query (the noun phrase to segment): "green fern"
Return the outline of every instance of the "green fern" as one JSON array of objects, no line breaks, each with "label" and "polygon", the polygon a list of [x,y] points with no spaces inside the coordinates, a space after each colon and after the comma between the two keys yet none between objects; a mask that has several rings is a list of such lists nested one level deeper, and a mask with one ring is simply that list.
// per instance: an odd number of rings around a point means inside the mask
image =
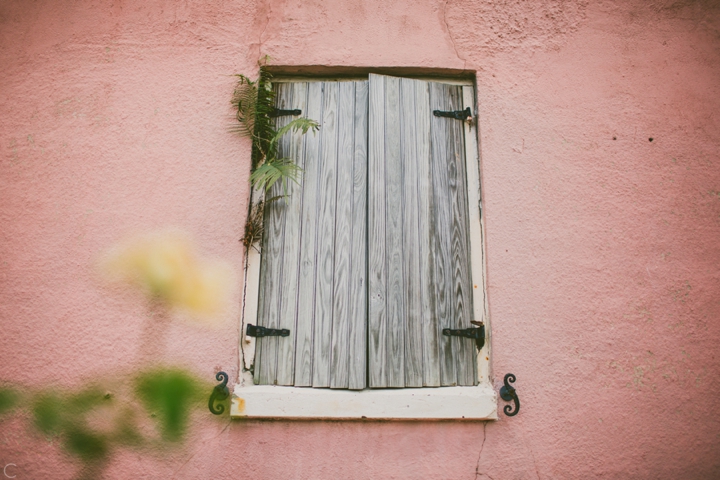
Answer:
[{"label": "green fern", "polygon": [[[303,135],[310,131],[317,132],[320,124],[307,118],[296,118],[279,129],[275,128],[275,120],[272,116],[275,109],[275,94],[270,86],[271,76],[261,64],[258,79],[254,81],[243,75],[237,75],[238,82],[233,93],[232,103],[237,110],[236,117],[239,123],[231,130],[243,136],[250,138],[252,142],[250,185],[255,188],[262,188],[267,194],[278,181],[282,187],[282,194],[264,200],[265,205],[280,198],[287,198],[289,181],[298,183],[302,170],[291,158],[278,158],[278,145],[281,138],[287,133],[300,131]],[[250,206],[243,239],[246,249],[262,236],[262,214],[254,214]]]},{"label": "green fern", "polygon": [[[237,111],[236,117],[239,123],[233,130],[243,136],[251,138],[253,146],[251,168],[252,174],[264,164],[274,165],[280,176],[271,176],[275,179],[270,183],[262,182],[258,179],[268,179],[265,175],[251,177],[251,185],[256,186],[262,186],[267,190],[277,181],[282,179],[285,184],[291,179],[297,181],[297,171],[299,167],[293,169],[287,167],[287,158],[278,163],[278,153],[277,149],[280,138],[288,132],[301,130],[304,135],[310,130],[317,131],[319,127],[318,122],[305,118],[298,118],[293,120],[279,130],[275,129],[275,121],[271,115],[275,109],[275,94],[270,87],[271,76],[262,65],[258,79],[254,81],[243,75],[237,75],[238,81],[233,94],[232,104],[236,107]],[[285,173],[291,175],[286,178]]]},{"label": "green fern", "polygon": [[[250,181],[253,186],[262,188],[267,192],[271,189],[276,182],[281,181],[283,192],[283,197],[287,196],[288,181],[292,180],[297,183],[302,169],[289,158],[281,158],[270,161],[266,161],[257,168],[250,176]],[[273,200],[277,198],[266,199],[266,202]]]}]

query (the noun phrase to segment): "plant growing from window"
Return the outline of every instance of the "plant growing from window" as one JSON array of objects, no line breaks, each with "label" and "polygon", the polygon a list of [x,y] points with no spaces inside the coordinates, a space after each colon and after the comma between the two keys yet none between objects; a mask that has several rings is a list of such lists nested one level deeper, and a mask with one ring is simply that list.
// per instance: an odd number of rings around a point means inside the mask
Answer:
[{"label": "plant growing from window", "polygon": [[252,140],[252,149],[250,183],[255,188],[261,189],[267,193],[279,180],[283,188],[283,195],[270,198],[265,203],[287,196],[287,184],[291,180],[297,183],[302,169],[291,158],[279,156],[278,141],[287,133],[300,130],[304,135],[310,130],[316,131],[320,128],[318,123],[310,119],[302,117],[294,119],[280,129],[275,129],[275,94],[270,86],[271,75],[261,64],[258,79],[254,81],[241,74],[237,75],[238,81],[233,94],[232,104],[237,108],[237,119],[239,124],[232,130]]}]

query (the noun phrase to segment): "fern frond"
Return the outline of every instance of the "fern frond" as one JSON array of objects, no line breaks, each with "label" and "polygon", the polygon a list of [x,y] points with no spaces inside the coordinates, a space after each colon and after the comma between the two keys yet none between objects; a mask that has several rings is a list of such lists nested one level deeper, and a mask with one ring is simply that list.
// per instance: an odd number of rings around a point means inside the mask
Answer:
[{"label": "fern frond", "polygon": [[291,131],[302,131],[303,136],[311,129],[314,133],[318,131],[320,127],[316,121],[304,117],[293,120],[278,130],[271,140],[270,145],[271,150],[275,148],[282,136]]},{"label": "fern frond", "polygon": [[287,196],[288,179],[298,183],[299,177],[303,170],[289,158],[276,159],[268,160],[261,165],[250,175],[250,182],[253,187],[261,187],[267,192],[277,181],[281,181],[283,192],[283,196]]},{"label": "fern frond", "polygon": [[236,75],[239,79],[233,94],[231,102],[237,109],[236,117],[240,124],[233,130],[245,137],[252,137],[254,131],[257,112],[256,110],[258,94],[258,84],[242,74]]}]

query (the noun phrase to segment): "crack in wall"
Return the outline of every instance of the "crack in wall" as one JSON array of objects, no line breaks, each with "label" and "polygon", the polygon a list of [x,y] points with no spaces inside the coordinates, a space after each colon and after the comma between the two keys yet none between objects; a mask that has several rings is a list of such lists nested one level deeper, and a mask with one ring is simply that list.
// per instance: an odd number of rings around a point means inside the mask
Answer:
[{"label": "crack in wall", "polygon": [[[259,64],[261,62],[261,58],[263,45],[263,37],[268,27],[271,20],[271,10],[272,1],[265,2],[266,11],[264,24],[259,34],[258,38],[258,42],[256,42],[257,48],[256,60]],[[250,44],[251,49],[254,44]]]},{"label": "crack in wall", "polygon": [[447,5],[450,0],[445,0],[443,7],[443,21],[445,25],[445,28],[447,32],[451,42],[457,58],[463,62],[463,71],[466,66],[467,60],[460,56],[453,36],[448,23],[446,15],[447,9]]},{"label": "crack in wall", "polygon": [[537,476],[538,480],[541,480],[537,466],[536,460],[532,448],[526,440],[525,431],[523,423],[521,419],[518,419],[520,424],[520,428],[522,433],[522,441],[526,449],[530,452],[533,463],[533,467]]},{"label": "crack in wall", "polygon": [[492,480],[495,480],[489,475],[485,473],[481,473],[479,470],[480,466],[481,457],[486,439],[486,428],[488,422],[483,422],[483,438],[477,460],[476,464],[475,479],[477,480],[482,474]]},{"label": "crack in wall", "polygon": [[266,19],[265,24],[259,36],[258,51],[258,61],[261,61],[260,56],[262,55],[263,37],[269,25],[271,18],[270,11],[271,13],[272,0],[271,0],[266,3],[267,8],[266,13]]},{"label": "crack in wall", "polygon": [[225,432],[228,428],[232,422],[230,419],[225,426],[221,431],[205,441],[203,446],[191,455],[173,474],[171,478],[177,478],[178,473],[185,468],[185,467],[199,452],[203,451],[210,441],[214,440]]}]

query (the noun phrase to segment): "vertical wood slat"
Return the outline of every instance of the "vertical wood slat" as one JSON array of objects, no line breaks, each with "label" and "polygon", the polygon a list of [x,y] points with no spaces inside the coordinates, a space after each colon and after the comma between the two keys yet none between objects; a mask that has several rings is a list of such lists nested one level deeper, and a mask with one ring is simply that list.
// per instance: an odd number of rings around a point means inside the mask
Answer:
[{"label": "vertical wood slat", "polygon": [[435,314],[435,304],[433,252],[431,248],[431,235],[433,219],[431,215],[432,195],[431,166],[431,126],[432,112],[430,108],[430,100],[429,83],[418,81],[416,85],[416,99],[415,103],[416,113],[417,153],[418,185],[418,251],[420,276],[419,281],[422,338],[423,386],[440,386],[439,335],[438,318]]},{"label": "vertical wood slat", "polygon": [[[448,140],[452,147],[452,155],[449,165],[449,196],[451,205],[452,223],[451,237],[452,279],[451,290],[453,294],[453,316],[454,328],[463,329],[472,327],[472,296],[470,268],[469,232],[467,202],[467,184],[464,139],[464,122],[449,122],[449,133]],[[476,371],[475,347],[474,342],[463,338],[456,338],[457,385],[475,385]],[[450,110],[462,110],[462,89],[458,86],[447,86],[446,90],[450,100]]]},{"label": "vertical wood slat", "polygon": [[[268,328],[278,328],[282,298],[281,284],[283,263],[282,259],[284,238],[284,226],[285,212],[284,205],[277,201],[267,205],[264,214],[263,256],[261,270],[261,299],[258,324]],[[263,384],[274,384],[276,380],[278,337],[263,337],[258,339],[257,344],[255,368],[255,382]],[[286,108],[291,101],[289,85],[280,85],[276,103],[277,108]],[[271,189],[267,198],[282,195],[282,187],[278,181]],[[283,154],[287,149],[287,142],[279,144],[279,153]],[[278,120],[278,125],[282,126],[291,120],[281,116]]]},{"label": "vertical wood slat", "polygon": [[420,266],[420,237],[418,224],[423,213],[419,207],[420,202],[418,185],[421,159],[418,155],[418,150],[422,150],[422,146],[418,147],[418,142],[423,140],[417,133],[416,87],[421,89],[425,82],[408,79],[400,79],[400,107],[402,180],[403,241],[402,248],[402,261],[404,272],[403,300],[405,305],[404,326],[404,341],[405,373],[404,386],[409,387],[421,387],[423,383],[423,346],[422,337],[423,331],[421,279]]},{"label": "vertical wood slat", "polygon": [[319,170],[318,175],[319,181],[317,238],[315,304],[315,311],[313,341],[313,387],[330,387],[330,379],[333,300],[334,262],[334,238],[335,202],[337,163],[337,115],[338,87],[337,82],[323,82],[323,118],[322,127],[323,132],[318,165]]},{"label": "vertical wood slat", "polygon": [[387,367],[386,363],[387,353],[386,331],[387,325],[386,296],[385,233],[385,155],[384,142],[385,120],[385,97],[383,76],[370,74],[369,79],[368,157],[368,330],[368,368],[369,388],[387,387]]},{"label": "vertical wood slat", "polygon": [[349,327],[349,389],[366,389],[367,335],[367,319],[368,287],[367,276],[368,271],[367,204],[367,194],[368,154],[367,149],[368,127],[368,81],[354,82],[354,102],[352,186],[352,221],[350,241],[351,261],[349,278],[350,282],[349,317],[351,321]]},{"label": "vertical wood slat", "polygon": [[349,326],[351,319],[349,309],[351,256],[350,242],[352,225],[353,175],[353,156],[354,140],[353,133],[355,89],[353,82],[343,82],[338,84],[337,120],[337,172],[336,176],[334,242],[336,247],[334,253],[334,270],[332,324],[331,370],[330,387],[335,388],[349,388]]},{"label": "vertical wood slat", "polygon": [[387,327],[387,387],[404,387],[405,374],[404,369],[404,335],[405,313],[403,267],[403,231],[402,227],[404,206],[402,196],[403,173],[400,143],[401,132],[399,103],[400,89],[399,77],[385,77],[385,138],[384,142],[385,152],[385,238],[387,287],[386,294]]},{"label": "vertical wood slat", "polygon": [[[288,196],[283,202],[286,213],[285,220],[283,250],[283,270],[280,290],[283,296],[280,312],[279,328],[289,329],[291,333],[289,337],[281,337],[278,342],[276,379],[274,383],[278,385],[293,385],[294,379],[295,339],[297,332],[297,307],[298,275],[301,238],[300,220],[302,209],[303,183],[301,175],[299,183],[289,182],[288,189]],[[282,154],[291,157],[300,168],[304,168],[304,135],[299,131],[289,133],[281,142]],[[282,96],[283,86],[287,91],[289,101],[287,109],[299,109],[306,113],[307,103],[307,83],[303,82],[283,84],[278,85],[278,97]]]},{"label": "vertical wood slat", "polygon": [[[440,376],[440,385],[445,386],[455,385],[457,381],[452,337],[442,336],[442,328],[452,328],[451,319],[453,315],[450,286],[450,246],[445,240],[447,232],[451,229],[451,213],[446,197],[448,189],[447,166],[450,159],[447,149],[447,119],[433,116],[431,120],[431,180],[433,201],[431,207],[431,250],[433,254],[431,265],[433,269],[433,285],[435,302],[434,315],[437,320],[437,329],[439,352]],[[430,82],[430,110],[448,110],[448,104],[443,85]]]},{"label": "vertical wood slat", "polygon": [[[302,241],[300,245],[300,260],[298,280],[298,295],[297,326],[295,354],[295,386],[312,386],[312,362],[315,300],[316,243],[317,227],[317,198],[319,193],[318,182],[318,159],[322,135],[306,134],[305,139],[304,160],[302,214],[300,224]],[[322,84],[318,82],[308,82],[307,112],[302,112],[306,117],[318,121],[322,126]]]}]

